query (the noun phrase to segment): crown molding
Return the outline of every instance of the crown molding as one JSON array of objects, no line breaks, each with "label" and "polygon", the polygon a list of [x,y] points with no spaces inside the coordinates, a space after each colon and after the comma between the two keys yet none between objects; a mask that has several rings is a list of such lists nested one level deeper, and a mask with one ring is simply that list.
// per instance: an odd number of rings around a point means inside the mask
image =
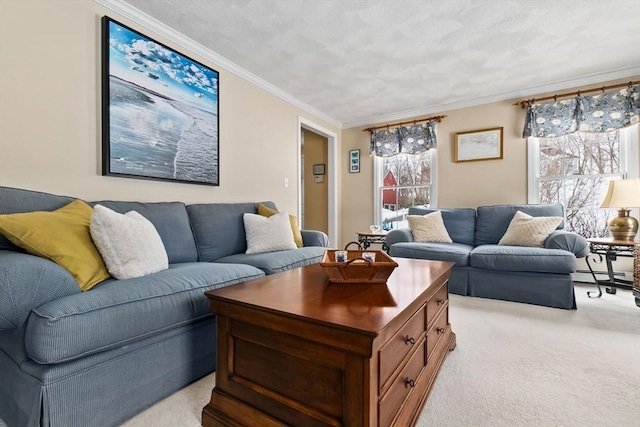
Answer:
[{"label": "crown molding", "polygon": [[375,124],[406,120],[413,117],[430,115],[442,113],[448,111],[519,98],[530,98],[545,93],[565,90],[581,86],[585,86],[610,81],[640,76],[640,66],[636,66],[610,72],[590,75],[575,79],[556,82],[543,85],[526,88],[521,90],[467,100],[448,104],[442,104],[384,115],[374,116],[356,121],[343,123],[342,129],[348,129],[363,126],[370,126]]},{"label": "crown molding", "polygon": [[260,88],[338,128],[342,128],[341,122],[307,104],[243,68],[170,27],[122,0],[93,0],[97,3],[119,14],[141,26],[186,49],[237,76],[244,79]]}]

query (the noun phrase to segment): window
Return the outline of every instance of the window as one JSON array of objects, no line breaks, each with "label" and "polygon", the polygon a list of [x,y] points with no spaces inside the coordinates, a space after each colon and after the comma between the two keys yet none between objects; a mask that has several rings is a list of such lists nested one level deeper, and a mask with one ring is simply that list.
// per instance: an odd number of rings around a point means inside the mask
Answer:
[{"label": "window", "polygon": [[376,224],[381,224],[385,229],[396,228],[405,228],[409,226],[405,219],[409,206],[435,206],[435,177],[436,149],[431,149],[419,154],[399,154],[389,157],[374,157],[374,220]]},{"label": "window", "polygon": [[638,125],[606,133],[585,133],[577,132],[557,138],[529,138],[529,203],[562,203],[565,207],[565,228],[587,238],[608,236],[607,221],[617,213],[614,209],[600,209],[599,205],[611,179],[630,178],[638,177]]}]

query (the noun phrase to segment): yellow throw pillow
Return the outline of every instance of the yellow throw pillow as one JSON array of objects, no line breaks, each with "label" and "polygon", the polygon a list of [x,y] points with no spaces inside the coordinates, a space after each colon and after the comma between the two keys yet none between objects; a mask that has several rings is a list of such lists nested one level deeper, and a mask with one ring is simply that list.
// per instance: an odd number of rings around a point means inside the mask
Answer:
[{"label": "yellow throw pillow", "polygon": [[[293,234],[295,243],[298,248],[303,247],[303,239],[298,225],[296,216],[289,215],[289,220]],[[259,203],[258,206],[258,214],[262,216],[269,217],[279,212],[264,205]]]},{"label": "yellow throw pillow", "polygon": [[90,221],[93,209],[82,200],[76,200],[67,205],[52,212],[42,211],[23,213],[0,215],[0,232],[14,244],[24,249],[31,254],[50,259],[69,271],[75,278],[80,288],[84,291],[88,290],[98,283],[110,277],[103,261],[90,236]]}]

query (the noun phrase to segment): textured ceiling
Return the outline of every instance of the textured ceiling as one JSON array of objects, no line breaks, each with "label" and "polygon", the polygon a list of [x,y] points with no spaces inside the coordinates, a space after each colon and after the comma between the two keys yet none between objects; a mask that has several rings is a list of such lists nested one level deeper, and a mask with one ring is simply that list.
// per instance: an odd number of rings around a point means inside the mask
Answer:
[{"label": "textured ceiling", "polygon": [[578,81],[599,82],[612,77],[626,78],[640,73],[640,0],[527,1],[457,0],[250,0],[125,0],[129,4],[348,127],[421,112],[438,112],[453,107],[512,97],[537,94],[541,90],[563,88]]}]

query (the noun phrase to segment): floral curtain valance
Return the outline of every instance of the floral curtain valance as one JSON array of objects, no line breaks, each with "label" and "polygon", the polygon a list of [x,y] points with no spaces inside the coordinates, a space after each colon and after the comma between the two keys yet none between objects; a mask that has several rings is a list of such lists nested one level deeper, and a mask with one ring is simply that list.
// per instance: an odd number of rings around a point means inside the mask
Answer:
[{"label": "floral curtain valance", "polygon": [[545,138],[557,137],[578,131],[600,133],[629,126],[640,122],[640,87],[636,86],[607,93],[591,96],[578,96],[572,99],[527,105],[525,124],[523,132],[523,138],[531,136]]},{"label": "floral curtain valance", "polygon": [[384,129],[379,131],[371,130],[371,140],[370,153],[376,156],[383,157],[389,157],[400,153],[415,154],[421,153],[437,146],[436,133],[436,121],[429,121],[423,124],[417,124],[410,126],[406,126],[398,127],[392,130]]}]

